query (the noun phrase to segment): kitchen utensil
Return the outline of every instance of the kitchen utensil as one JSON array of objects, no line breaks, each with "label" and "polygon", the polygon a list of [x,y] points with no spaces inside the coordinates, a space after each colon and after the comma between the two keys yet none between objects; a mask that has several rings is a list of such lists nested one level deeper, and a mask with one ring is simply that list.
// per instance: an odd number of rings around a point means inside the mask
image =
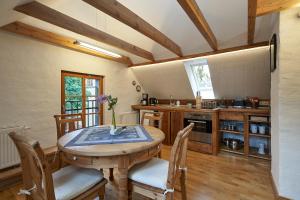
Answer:
[{"label": "kitchen utensil", "polygon": [[238,144],[239,144],[238,140],[234,139],[232,139],[231,143],[231,147],[233,150],[237,150],[238,148]]},{"label": "kitchen utensil", "polygon": [[265,134],[266,127],[263,125],[259,125],[261,126],[258,126],[259,133],[261,134]]},{"label": "kitchen utensil", "polygon": [[250,125],[251,131],[251,133],[255,133],[254,134],[258,132],[258,128],[256,124],[252,124]]},{"label": "kitchen utensil", "polygon": [[224,138],[224,141],[223,139],[225,146],[230,147],[230,145],[231,139],[229,138]]},{"label": "kitchen utensil", "polygon": [[145,106],[148,105],[148,94],[147,93],[143,93],[142,96],[141,104]]},{"label": "kitchen utensil", "polygon": [[264,143],[260,143],[258,146],[258,153],[262,155],[266,154],[265,153],[264,145],[265,147]]},{"label": "kitchen utensil", "polygon": [[149,104],[153,106],[157,104],[158,104],[158,100],[154,97],[150,97],[152,98],[149,98]]}]

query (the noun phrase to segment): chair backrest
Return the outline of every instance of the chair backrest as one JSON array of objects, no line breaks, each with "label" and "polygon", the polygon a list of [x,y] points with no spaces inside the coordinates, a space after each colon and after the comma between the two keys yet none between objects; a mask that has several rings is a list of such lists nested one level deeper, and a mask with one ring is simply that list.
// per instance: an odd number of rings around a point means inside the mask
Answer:
[{"label": "chair backrest", "polygon": [[27,190],[31,190],[31,196],[33,200],[39,199],[40,200],[54,200],[55,196],[53,186],[53,181],[50,167],[46,160],[45,161],[45,156],[38,142],[30,139],[26,137],[22,134],[12,132],[8,134],[16,146],[20,156],[21,161],[24,189]]},{"label": "chair backrest", "polygon": [[174,143],[171,150],[171,154],[170,157],[168,175],[167,188],[171,189],[174,188],[175,182],[180,168],[185,168],[186,166],[185,164],[186,160],[188,137],[195,123],[191,123],[191,124],[182,130],[178,132]]},{"label": "chair backrest", "polygon": [[126,124],[130,125],[133,124],[137,124],[138,122],[138,112],[134,111],[130,112],[124,112],[119,115],[119,118],[120,124]]},{"label": "chair backrest", "polygon": [[54,115],[55,121],[56,121],[57,135],[57,139],[58,139],[68,132],[74,131],[81,128],[85,128],[86,123],[85,122],[85,118],[83,113],[80,113],[76,114],[68,114]]},{"label": "chair backrest", "polygon": [[155,122],[158,122],[158,126],[157,127],[161,129],[162,125],[163,113],[161,112],[143,112],[141,120],[141,124],[143,125],[147,125],[145,124],[145,120],[149,120],[149,125],[154,126],[156,125]]}]

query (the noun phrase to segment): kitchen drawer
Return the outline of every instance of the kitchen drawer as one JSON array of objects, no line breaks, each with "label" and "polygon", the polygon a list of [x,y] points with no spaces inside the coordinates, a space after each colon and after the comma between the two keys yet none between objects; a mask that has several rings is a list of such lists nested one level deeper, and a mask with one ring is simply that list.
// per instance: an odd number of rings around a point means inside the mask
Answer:
[{"label": "kitchen drawer", "polygon": [[64,160],[68,163],[72,164],[73,162],[76,166],[76,163],[80,165],[91,165],[92,163],[92,158],[88,157],[80,156],[64,153],[63,154]]},{"label": "kitchen drawer", "polygon": [[204,153],[212,154],[212,146],[211,144],[207,144],[193,141],[189,141],[188,144],[188,149],[194,151]]},{"label": "kitchen drawer", "polygon": [[227,112],[221,111],[219,114],[219,119],[222,120],[231,120],[240,121],[244,121],[244,114],[240,112]]}]

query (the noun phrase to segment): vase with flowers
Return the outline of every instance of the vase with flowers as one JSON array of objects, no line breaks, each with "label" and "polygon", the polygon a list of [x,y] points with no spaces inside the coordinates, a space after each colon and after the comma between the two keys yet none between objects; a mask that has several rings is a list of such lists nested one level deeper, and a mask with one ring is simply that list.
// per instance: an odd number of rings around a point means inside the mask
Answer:
[{"label": "vase with flowers", "polygon": [[108,104],[108,110],[111,110],[112,112],[112,125],[110,127],[110,134],[113,135],[117,135],[121,132],[121,128],[117,128],[116,123],[115,112],[115,108],[118,101],[118,98],[116,97],[114,98],[110,95],[101,95],[96,98],[96,99],[99,104],[103,104],[107,102]]}]

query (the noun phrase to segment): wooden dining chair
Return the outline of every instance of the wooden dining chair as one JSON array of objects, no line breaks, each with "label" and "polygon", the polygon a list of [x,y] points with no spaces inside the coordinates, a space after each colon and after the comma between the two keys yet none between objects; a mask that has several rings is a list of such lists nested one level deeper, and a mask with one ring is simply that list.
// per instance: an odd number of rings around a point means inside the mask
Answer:
[{"label": "wooden dining chair", "polygon": [[83,113],[79,113],[77,114],[64,114],[54,115],[54,116],[56,123],[57,135],[57,139],[58,139],[65,134],[69,132],[74,131],[81,128],[86,128],[85,117]]},{"label": "wooden dining chair", "polygon": [[188,137],[194,125],[192,122],[191,124],[184,129],[178,132],[174,144],[172,148],[169,162],[158,158],[153,158],[149,161],[140,164],[133,167],[129,172],[129,182],[128,186],[129,196],[131,198],[133,192],[135,192],[152,199],[159,199],[163,200],[167,198],[173,200],[174,196],[174,189],[177,178],[180,178],[180,182],[182,199],[187,200],[185,183],[186,175],[186,157],[187,149]]},{"label": "wooden dining chair", "polygon": [[[163,112],[143,112],[141,119],[141,125],[148,125],[153,126],[160,129],[162,128],[162,126]],[[150,121],[149,122],[149,124],[146,124],[146,120]]]},{"label": "wooden dining chair", "polygon": [[[153,126],[160,129],[162,128],[162,126],[163,112],[143,112],[141,119],[141,125],[147,125]],[[161,151],[159,151],[157,155],[160,159],[161,157]],[[147,119],[149,123],[147,124],[146,121]]]},{"label": "wooden dining chair", "polygon": [[104,198],[105,190],[105,184],[108,182],[100,171],[93,169],[86,169],[73,166],[70,165],[52,173],[49,165],[45,158],[44,153],[40,146],[39,142],[28,138],[23,135],[12,132],[8,134],[15,144],[20,155],[24,189],[20,190],[20,193],[28,196],[27,199],[38,200],[68,200],[93,199],[98,196],[101,200]]},{"label": "wooden dining chair", "polygon": [[[85,128],[86,127],[85,118],[83,113],[80,113],[76,114],[62,114],[54,115],[55,120],[56,124],[57,136],[57,140],[64,135],[69,132],[71,132],[77,130],[81,128]],[[56,152],[49,152],[49,154],[46,154],[47,159],[54,167],[55,165],[54,170],[56,170],[60,168],[64,165],[59,157],[59,152],[57,147],[53,148],[52,149]]]}]

